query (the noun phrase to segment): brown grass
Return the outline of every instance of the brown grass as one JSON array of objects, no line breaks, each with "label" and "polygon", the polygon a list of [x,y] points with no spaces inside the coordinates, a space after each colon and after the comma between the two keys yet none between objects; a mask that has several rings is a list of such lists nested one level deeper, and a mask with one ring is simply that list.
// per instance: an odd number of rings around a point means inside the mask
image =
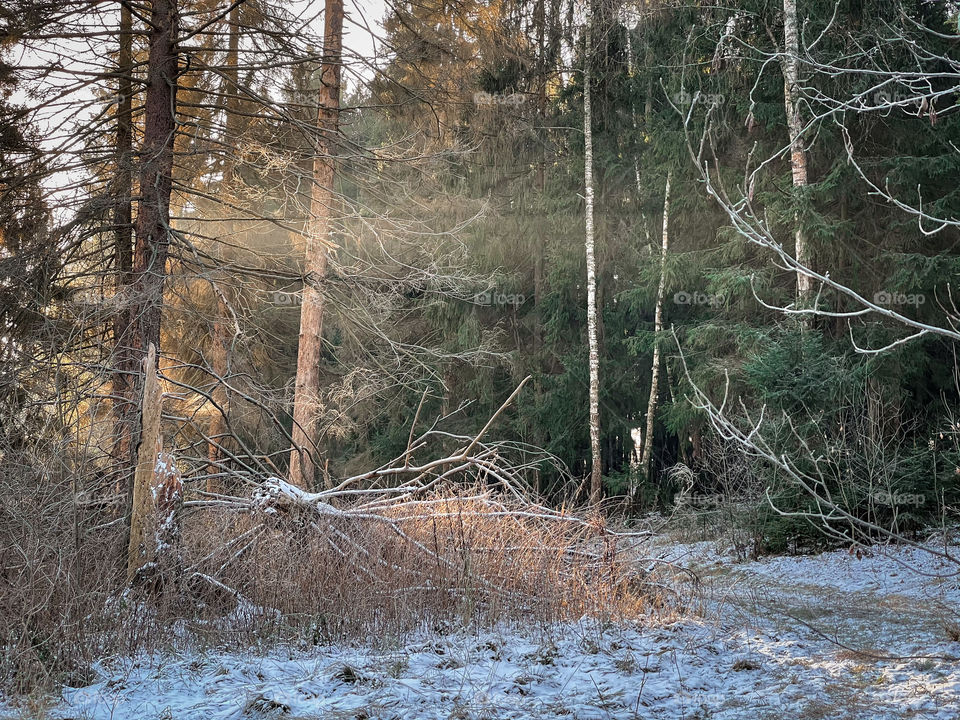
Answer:
[{"label": "brown grass", "polygon": [[[503,621],[522,620],[548,623],[595,614],[606,618],[637,617],[654,607],[642,576],[610,549],[613,541],[601,523],[585,524],[534,515],[528,506],[509,507],[500,500],[478,500],[476,492],[455,493],[448,491],[424,499],[420,504],[385,510],[380,518],[292,516],[274,520],[253,516],[231,517],[208,511],[189,524],[184,544],[191,556],[204,558],[199,562],[185,559],[198,581],[214,586],[201,577],[213,578],[239,593],[241,606],[278,610],[287,628],[313,625],[319,639],[393,636],[413,629],[492,624]],[[238,598],[221,597],[235,608]],[[245,540],[231,544],[231,537]]]},{"label": "brown grass", "polygon": [[162,583],[128,589],[125,584],[125,535],[121,506],[78,501],[77,480],[24,465],[0,479],[0,687],[17,694],[65,683],[79,686],[91,681],[91,662],[105,655],[205,644],[248,648],[252,642],[328,643],[353,638],[398,642],[406,632],[421,629],[441,631],[511,622],[540,625],[590,615],[611,619],[639,616],[664,609],[671,599],[624,557],[629,538],[612,535],[599,517],[583,520],[474,488],[433,492],[374,516],[322,516],[294,508],[286,512],[244,512],[200,506],[185,510],[174,573]]}]

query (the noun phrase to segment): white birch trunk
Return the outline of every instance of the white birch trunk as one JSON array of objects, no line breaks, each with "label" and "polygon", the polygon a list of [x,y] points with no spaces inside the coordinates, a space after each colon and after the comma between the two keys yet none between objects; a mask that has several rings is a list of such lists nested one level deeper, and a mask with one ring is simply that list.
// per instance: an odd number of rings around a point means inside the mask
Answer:
[{"label": "white birch trunk", "polygon": [[662,241],[660,263],[660,273],[655,308],[654,331],[654,346],[651,375],[651,384],[647,410],[646,425],[643,448],[640,464],[640,474],[644,480],[648,479],[653,443],[654,418],[657,406],[659,389],[660,359],[660,345],[659,341],[663,326],[663,313],[665,289],[665,267],[669,244],[670,192],[671,188],[672,172],[668,172],[665,188],[663,216]]},{"label": "white birch trunk", "polygon": [[585,152],[584,178],[585,184],[585,246],[587,270],[587,310],[589,357],[589,422],[591,445],[591,473],[590,496],[592,503],[600,500],[602,488],[602,461],[600,447],[599,382],[599,347],[597,315],[596,268],[594,249],[594,208],[592,127],[591,84],[592,79],[590,66],[592,50],[591,24],[592,18],[592,3],[588,0],[586,14],[584,65],[584,118]]},{"label": "white birch trunk", "polygon": [[[792,181],[794,188],[802,188],[808,184],[807,159],[801,135],[803,124],[799,106],[799,44],[797,4],[796,0],[783,0],[784,20],[784,52],[782,62],[782,69],[784,77],[784,104],[791,149],[791,160]],[[795,256],[800,265],[813,269],[810,250],[807,238],[802,228],[799,216],[795,214]],[[802,304],[810,297],[812,288],[812,278],[798,270],[797,275],[797,300]]]}]

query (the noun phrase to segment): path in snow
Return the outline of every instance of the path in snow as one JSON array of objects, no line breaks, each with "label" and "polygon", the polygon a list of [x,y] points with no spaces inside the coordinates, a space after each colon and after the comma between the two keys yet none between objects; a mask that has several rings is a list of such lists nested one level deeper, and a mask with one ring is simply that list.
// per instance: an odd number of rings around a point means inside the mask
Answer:
[{"label": "path in snow", "polygon": [[954,564],[914,548],[878,548],[863,557],[839,550],[815,556],[781,557],[738,563],[727,553],[717,553],[713,542],[666,546],[663,554],[695,569],[704,581],[708,608],[706,613],[746,627],[753,627],[766,636],[794,637],[805,645],[803,656],[774,661],[779,671],[795,662],[815,673],[826,670],[831,679],[824,687],[824,697],[812,697],[807,711],[815,718],[817,705],[823,704],[826,717],[960,718],[960,643],[955,639],[960,631],[960,583]]}]

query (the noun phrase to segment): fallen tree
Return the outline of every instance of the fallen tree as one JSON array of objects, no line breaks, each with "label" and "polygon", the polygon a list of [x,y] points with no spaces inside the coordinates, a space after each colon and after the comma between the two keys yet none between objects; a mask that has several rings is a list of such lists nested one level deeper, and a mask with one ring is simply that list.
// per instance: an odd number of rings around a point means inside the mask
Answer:
[{"label": "fallen tree", "polygon": [[[662,568],[636,560],[651,530],[616,531],[594,506],[580,512],[547,507],[528,494],[520,475],[529,468],[515,458],[518,448],[510,443],[485,441],[488,429],[525,386],[525,379],[474,437],[453,436],[434,426],[416,438],[412,430],[404,453],[380,467],[331,484],[329,489],[311,493],[276,475],[253,485],[251,492],[231,495],[202,493],[184,503],[186,510],[199,516],[184,526],[187,582],[206,586],[218,599],[219,613],[241,611],[272,623],[280,616],[314,622],[319,615],[327,619],[324,632],[395,630],[465,612],[482,622],[533,615],[545,621],[593,615],[631,617],[676,604],[676,592],[658,577]],[[436,443],[455,443],[456,450],[419,463],[415,457]]]}]

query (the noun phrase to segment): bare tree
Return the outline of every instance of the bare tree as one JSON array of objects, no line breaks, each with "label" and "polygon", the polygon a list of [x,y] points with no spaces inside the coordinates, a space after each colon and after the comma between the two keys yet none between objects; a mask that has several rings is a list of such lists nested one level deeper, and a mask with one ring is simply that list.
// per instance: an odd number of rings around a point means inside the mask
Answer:
[{"label": "bare tree", "polygon": [[[707,107],[703,130],[693,132],[692,111],[674,107],[682,119],[689,155],[708,193],[722,209],[735,231],[745,240],[768,251],[776,265],[791,272],[810,283],[806,303],[800,291],[797,303],[782,306],[767,302],[754,290],[754,297],[764,308],[804,320],[818,316],[847,322],[854,351],[874,357],[928,335],[955,342],[960,341],[960,315],[949,287],[940,305],[942,316],[927,322],[882,302],[833,274],[830,268],[816,267],[801,241],[791,250],[776,240],[754,196],[754,190],[773,161],[789,153],[795,189],[806,183],[805,144],[796,145],[797,138],[815,136],[819,127],[828,122],[837,123],[849,161],[870,195],[877,196],[915,220],[925,236],[960,226],[955,218],[926,211],[921,197],[909,202],[873,180],[860,166],[844,114],[913,110],[917,116],[931,115],[935,122],[934,102],[950,91],[936,87],[940,81],[955,82],[960,75],[960,62],[929,51],[895,24],[903,21],[921,36],[950,39],[930,29],[920,27],[903,12],[883,29],[890,43],[907,49],[909,69],[884,66],[872,48],[834,58],[818,58],[815,47],[835,25],[836,16],[809,42],[801,44],[797,34],[795,5],[785,1],[785,48],[778,56],[784,71],[786,104],[791,144],[769,158],[751,159],[736,190],[725,183],[716,169],[712,133],[714,107]],[[746,455],[773,468],[812,500],[815,509],[790,511],[780,509],[768,493],[767,502],[776,513],[810,520],[835,540],[868,543],[878,537],[914,545],[959,565],[960,561],[951,552],[905,536],[898,529],[852,511],[828,484],[832,472],[831,459],[816,452],[798,429],[799,420],[786,416],[775,418],[779,433],[789,435],[800,449],[793,455],[783,453],[770,423],[769,407],[752,410],[730,396],[728,382],[721,399],[713,399],[691,376],[680,348],[693,406],[704,413],[717,436]],[[861,85],[852,97],[833,98],[799,77],[801,64],[832,77],[869,80],[868,87]],[[881,347],[862,347],[855,338],[854,329],[870,318],[888,321],[906,333]],[[832,309],[821,303],[822,294],[844,301],[849,309]],[[820,109],[802,122],[797,113],[797,104]],[[866,422],[871,425],[875,422],[868,380]],[[898,96],[892,91],[902,84],[917,93],[910,97]],[[875,445],[874,431],[869,426],[863,434]]]}]

